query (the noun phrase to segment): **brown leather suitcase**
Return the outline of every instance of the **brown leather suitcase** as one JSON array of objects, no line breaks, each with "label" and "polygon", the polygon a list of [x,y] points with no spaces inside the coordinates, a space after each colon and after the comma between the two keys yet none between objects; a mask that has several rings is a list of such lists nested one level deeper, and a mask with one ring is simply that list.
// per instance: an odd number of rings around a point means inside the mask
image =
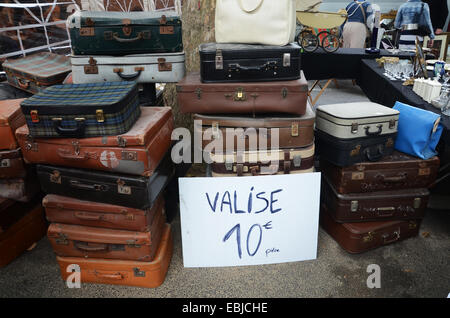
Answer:
[{"label": "brown leather suitcase", "polygon": [[321,170],[328,178],[338,193],[344,194],[349,193],[360,193],[401,189],[422,188],[427,188],[432,185],[436,178],[440,167],[440,161],[437,156],[427,160],[423,160],[394,150],[394,154],[384,157],[381,161],[375,162],[364,162],[345,167],[339,167],[325,160],[320,160],[320,166]]},{"label": "brown leather suitcase", "polygon": [[16,129],[26,123],[25,118],[23,114],[21,109],[20,104],[24,99],[13,99],[11,100],[4,100],[0,101],[0,150],[13,150],[18,148],[18,144],[14,134]]},{"label": "brown leather suitcase", "polygon": [[65,282],[72,273],[69,267],[71,265],[78,265],[80,269],[80,279],[81,283],[107,284],[116,285],[120,285],[149,288],[155,288],[163,284],[166,277],[173,253],[173,240],[170,225],[166,224],[164,227],[162,237],[153,262],[142,262],[122,260],[96,259],[91,259],[68,257],[58,257],[56,258],[60,268],[62,278]]},{"label": "brown leather suitcase", "polygon": [[52,223],[49,227],[47,234],[56,255],[66,257],[102,258],[111,259],[131,260],[148,262],[153,260],[159,243],[161,238],[165,217],[161,209],[155,216],[149,232],[140,232],[74,225]]},{"label": "brown leather suitcase", "polygon": [[26,178],[4,179],[0,179],[0,197],[4,198],[11,199],[22,202],[27,202],[31,200],[34,196],[40,192],[40,185],[38,180],[35,174],[29,174]]},{"label": "brown leather suitcase", "polygon": [[4,267],[23,253],[28,248],[45,236],[47,225],[44,215],[44,211],[40,203],[41,198],[39,197],[28,203],[24,203],[16,202],[0,212],[0,267]]},{"label": "brown leather suitcase", "polygon": [[303,173],[314,172],[314,144],[308,147],[280,150],[276,152],[277,156],[272,157],[268,157],[269,154],[265,151],[259,151],[239,152],[232,154],[210,154],[210,158],[214,161],[211,165],[212,177],[219,177],[246,176],[270,175]]},{"label": "brown leather suitcase", "polygon": [[413,219],[423,218],[425,214],[429,198],[430,193],[426,188],[412,189],[404,189],[388,191],[382,191],[366,193],[339,194],[333,187],[323,174],[322,183],[321,202],[327,206],[329,213],[335,221],[340,223],[349,222],[375,221],[390,220]]},{"label": "brown leather suitcase", "polygon": [[47,220],[54,223],[58,223],[115,229],[143,232],[150,231],[153,218],[164,209],[164,199],[162,194],[157,200],[150,209],[142,210],[114,205],[80,200],[68,197],[50,194],[45,197],[42,203],[45,209]]},{"label": "brown leather suitcase", "polygon": [[28,128],[25,124],[16,131],[16,135],[21,147],[25,161],[29,163],[55,165],[78,168],[108,171],[135,175],[150,176],[171,145],[171,135],[173,128],[173,115],[170,107],[146,107],[141,109],[141,117],[127,133],[118,136],[98,137],[76,139],[70,138],[60,138],[34,139],[30,137]]},{"label": "brown leather suitcase", "polygon": [[13,150],[6,150],[0,151],[0,179],[20,178],[24,178],[27,174],[25,166],[23,161],[22,154],[20,148]]},{"label": "brown leather suitcase", "polygon": [[308,86],[302,71],[301,78],[297,80],[269,82],[211,83],[203,83],[201,82],[199,73],[190,73],[177,84],[177,92],[179,108],[182,113],[219,114],[228,114],[285,113],[298,115],[300,116],[305,114],[306,109]]},{"label": "brown leather suitcase", "polygon": [[15,201],[10,199],[0,198],[0,233],[4,232],[16,221],[17,217],[21,217],[19,213],[14,213],[2,212],[6,210],[11,206],[14,205]]},{"label": "brown leather suitcase", "polygon": [[320,217],[320,222],[321,226],[343,249],[352,254],[361,253],[383,246],[407,239],[418,235],[421,220],[402,220],[392,221],[370,222],[348,223],[338,223],[331,218],[323,206],[322,207]]},{"label": "brown leather suitcase", "polygon": [[[222,145],[223,152],[226,152],[226,145],[232,141],[227,138],[229,136],[234,138],[232,151],[243,150],[256,150],[261,149],[260,145],[264,146],[270,149],[272,145],[272,137],[276,135],[275,129],[278,129],[278,147],[282,149],[305,147],[312,145],[314,141],[314,128],[315,114],[312,109],[311,105],[307,104],[306,113],[302,117],[289,115],[272,117],[268,115],[259,115],[252,117],[247,117],[228,115],[215,116],[211,115],[196,114],[193,116],[194,122],[194,132],[211,138],[202,138],[202,150],[214,140],[220,140]],[[251,149],[250,145],[257,148]]]}]

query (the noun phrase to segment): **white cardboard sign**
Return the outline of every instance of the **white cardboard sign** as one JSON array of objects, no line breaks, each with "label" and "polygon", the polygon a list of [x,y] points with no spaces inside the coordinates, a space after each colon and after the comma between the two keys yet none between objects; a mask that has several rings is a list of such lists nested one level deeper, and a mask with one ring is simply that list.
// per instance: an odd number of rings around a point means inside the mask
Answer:
[{"label": "white cardboard sign", "polygon": [[307,173],[301,174],[248,177],[203,178],[183,178],[179,179],[180,191],[180,206],[184,267],[218,267],[269,264],[300,261],[316,259],[317,253],[320,194],[320,173]]}]

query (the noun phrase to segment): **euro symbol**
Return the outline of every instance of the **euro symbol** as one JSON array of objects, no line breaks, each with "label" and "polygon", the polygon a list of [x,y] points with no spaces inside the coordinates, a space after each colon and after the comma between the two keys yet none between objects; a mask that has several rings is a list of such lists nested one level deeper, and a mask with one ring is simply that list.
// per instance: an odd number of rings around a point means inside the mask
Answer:
[{"label": "euro symbol", "polygon": [[272,223],[271,225],[272,221],[270,221],[264,225],[263,226],[264,228],[268,230],[268,229],[272,229]]}]

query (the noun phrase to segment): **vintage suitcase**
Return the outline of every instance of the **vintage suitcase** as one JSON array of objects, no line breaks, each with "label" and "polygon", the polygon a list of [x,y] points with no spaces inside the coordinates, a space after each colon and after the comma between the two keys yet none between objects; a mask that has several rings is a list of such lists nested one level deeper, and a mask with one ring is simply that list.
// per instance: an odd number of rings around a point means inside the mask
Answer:
[{"label": "vintage suitcase", "polygon": [[[72,68],[73,72],[73,83],[77,84],[101,82],[109,81],[109,82],[125,80],[126,81],[135,81],[139,83],[175,83],[181,80],[185,75],[185,55],[183,51],[178,53],[141,54],[121,56],[86,56],[80,55],[71,57]],[[95,71],[91,71],[94,66]]]},{"label": "vintage suitcase", "polygon": [[170,181],[174,174],[174,168],[169,151],[150,177],[136,176],[79,169],[75,169],[57,166],[37,165],[37,172],[43,193],[54,194],[73,197],[82,200],[116,205],[144,210],[152,206],[155,201]]},{"label": "vintage suitcase", "polygon": [[318,155],[321,160],[326,160],[338,166],[342,167],[351,166],[358,163],[365,162],[373,162],[378,161],[387,156],[393,154],[395,142],[396,133],[368,138],[364,137],[351,139],[342,139],[336,138],[328,134],[316,129],[315,132],[315,141]]},{"label": "vintage suitcase", "polygon": [[142,262],[121,260],[81,258],[69,257],[61,257],[57,256],[57,261],[60,267],[61,274],[64,281],[72,274],[72,269],[71,265],[75,264],[79,266],[80,272],[81,283],[110,284],[149,288],[155,288],[163,284],[170,264],[173,252],[173,240],[170,225],[166,224],[163,231],[162,238],[154,259],[152,262]]},{"label": "vintage suitcase", "polygon": [[397,133],[399,115],[399,111],[393,109],[376,103],[368,102],[355,102],[353,103],[335,104],[318,106],[316,112],[316,129],[326,133],[336,138],[343,139],[351,139],[364,137],[368,138],[376,136],[389,135]]},{"label": "vintage suitcase", "polygon": [[[315,114],[310,105],[308,103],[305,115],[300,117],[286,115],[282,117],[276,115],[272,118],[270,114],[260,115],[253,117],[246,117],[227,115],[223,115],[219,116],[195,114],[193,117],[194,121],[194,133],[198,133],[202,135],[202,150],[213,141],[221,140],[223,152],[228,152],[226,149],[227,142],[231,142],[227,137],[227,130],[231,130],[228,134],[233,137],[234,147],[231,151],[242,150],[254,150],[261,149],[260,144],[271,150],[272,142],[272,138],[278,137],[278,147],[282,149],[287,149],[301,147],[306,147],[312,145],[314,141],[314,126]],[[277,146],[277,140],[273,140],[273,146]],[[275,130],[278,129],[278,136]],[[209,140],[206,136],[210,137]]]},{"label": "vintage suitcase", "polygon": [[183,52],[182,33],[182,23],[180,17],[174,12],[105,12],[77,11],[67,18],[67,24],[71,40],[72,50],[75,55],[122,55],[129,54],[150,53]]},{"label": "vintage suitcase", "polygon": [[413,219],[423,218],[426,211],[430,193],[427,189],[423,188],[415,189],[405,189],[364,193],[339,194],[333,187],[328,179],[323,175],[322,181],[321,202],[327,206],[329,213],[335,221],[340,223],[349,222],[375,221],[390,220]]},{"label": "vintage suitcase", "polygon": [[427,188],[431,186],[436,179],[440,165],[440,161],[437,156],[427,160],[423,160],[394,150],[392,155],[387,156],[377,162],[366,162],[360,163],[347,167],[339,167],[325,160],[320,161],[321,172],[326,175],[337,192],[342,194],[353,193],[363,193],[375,191],[382,191],[402,189],[421,188]]},{"label": "vintage suitcase", "polygon": [[343,249],[350,253],[361,253],[386,245],[413,237],[418,235],[421,220],[401,220],[391,221],[369,222],[347,223],[338,223],[331,218],[328,214],[325,207],[321,206],[320,225]]},{"label": "vintage suitcase", "polygon": [[224,82],[261,82],[259,81],[294,80],[300,78],[301,62],[301,49],[295,42],[284,46],[251,45],[241,44],[209,43],[204,43],[199,46],[200,60],[200,69],[201,81],[205,83]]},{"label": "vintage suitcase", "polygon": [[20,148],[13,150],[6,150],[0,151],[0,179],[24,178],[27,173],[23,160],[22,155]]},{"label": "vintage suitcase", "polygon": [[264,82],[248,83],[243,82],[235,83],[210,83],[206,84],[201,82],[199,73],[188,73],[177,85],[177,95],[181,113],[220,114],[229,114],[234,113],[245,114],[268,113],[287,113],[301,116],[305,114],[306,110],[307,96],[308,88],[306,80],[302,72],[300,79],[288,81]]},{"label": "vintage suitcase", "polygon": [[25,117],[31,136],[40,138],[53,137],[68,137],[79,138],[118,135],[126,133],[134,124],[140,116],[140,110],[138,96],[138,88],[135,82],[112,82],[84,84],[55,85],[25,100],[21,104],[22,111]]},{"label": "vintage suitcase", "polygon": [[78,139],[70,138],[34,138],[29,136],[29,130],[26,124],[16,131],[16,136],[22,148],[25,161],[29,163],[38,163],[87,169],[100,170],[147,176],[151,175],[168,150],[171,144],[171,135],[174,125],[172,112],[170,107],[142,107],[141,116],[132,128],[127,132],[118,136],[83,138]]},{"label": "vintage suitcase", "polygon": [[8,208],[13,205],[14,205],[16,201],[8,199],[2,198],[0,198],[0,234],[6,231],[10,226],[16,222],[18,217],[20,217],[20,213],[12,213],[8,212]]},{"label": "vintage suitcase", "polygon": [[144,210],[135,209],[114,205],[80,200],[64,196],[54,195],[48,195],[44,198],[42,203],[45,209],[47,220],[54,223],[68,224],[95,227],[143,232],[150,231],[150,227],[155,216],[159,212],[164,210],[164,200],[162,194],[156,201],[151,208]]},{"label": "vintage suitcase", "polygon": [[231,154],[211,154],[210,157],[212,160],[211,168],[213,177],[238,176],[252,176],[265,175],[288,174],[303,173],[314,172],[314,144],[310,146],[302,148],[288,149],[277,151],[272,155],[266,151],[246,151],[241,154],[239,152]]},{"label": "vintage suitcase", "polygon": [[3,62],[2,66],[7,76],[8,83],[13,86],[33,94],[37,93],[52,85],[61,84],[71,70],[71,66],[70,59],[66,56],[48,52],[42,52],[16,59],[9,59]]},{"label": "vintage suitcase", "polygon": [[27,202],[31,200],[34,196],[40,192],[40,186],[38,180],[34,174],[28,174],[26,178],[6,179],[0,179],[0,197],[14,200],[22,202]]},{"label": "vintage suitcase", "polygon": [[141,232],[75,225],[54,223],[50,224],[47,232],[47,236],[51,244],[56,255],[66,257],[102,258],[109,259],[131,260],[149,262],[153,260],[162,235],[165,222],[165,217],[162,210],[158,210],[154,218],[149,231],[145,232]]},{"label": "vintage suitcase", "polygon": [[13,100],[6,100],[0,101],[0,150],[13,150],[18,148],[18,144],[16,138],[14,134],[16,129],[25,124],[25,118],[21,110],[20,103],[25,99],[15,99]]},{"label": "vintage suitcase", "polygon": [[0,230],[0,267],[3,267],[7,265],[23,253],[27,249],[43,237],[44,237],[47,229],[47,223],[44,216],[44,211],[40,203],[40,197],[35,197],[37,198],[28,203],[22,203],[16,202],[4,210],[0,211],[0,228],[4,230]]}]

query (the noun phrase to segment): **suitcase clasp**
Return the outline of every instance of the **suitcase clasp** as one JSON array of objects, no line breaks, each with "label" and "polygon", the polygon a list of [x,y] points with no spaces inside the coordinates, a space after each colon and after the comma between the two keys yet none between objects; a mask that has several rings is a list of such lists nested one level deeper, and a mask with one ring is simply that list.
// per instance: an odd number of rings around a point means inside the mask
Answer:
[{"label": "suitcase clasp", "polygon": [[298,123],[292,123],[291,126],[291,136],[294,137],[298,137],[299,135],[299,130]]},{"label": "suitcase clasp", "polygon": [[358,125],[359,127],[358,123],[352,123],[351,126],[351,132],[352,134],[356,134],[358,131]]},{"label": "suitcase clasp", "polygon": [[350,155],[351,156],[356,156],[360,153],[361,147],[361,145],[358,145],[354,148],[356,149],[351,150]]},{"label": "suitcase clasp", "polygon": [[359,202],[357,201],[351,201],[351,207],[350,205],[351,211],[352,212],[357,212],[358,210]]},{"label": "suitcase clasp", "polygon": [[396,125],[396,121],[395,119],[391,119],[389,122],[389,129],[394,129]]},{"label": "suitcase clasp", "polygon": [[124,35],[129,36],[131,35],[132,29],[130,25],[131,24],[131,20],[129,19],[123,19],[122,22],[123,26],[122,30],[124,34]]},{"label": "suitcase clasp", "polygon": [[69,243],[68,239],[66,234],[60,233],[58,234],[58,238],[55,239],[55,243],[59,245],[68,245]]},{"label": "suitcase clasp", "polygon": [[291,54],[289,53],[285,53],[283,56],[283,67],[290,67],[291,65]]},{"label": "suitcase clasp", "polygon": [[412,230],[417,228],[417,223],[414,221],[410,221],[408,225],[408,227],[411,231]]},{"label": "suitcase clasp", "polygon": [[133,272],[135,277],[144,277],[146,276],[146,272],[144,271],[142,271],[138,268],[133,268]]},{"label": "suitcase clasp", "polygon": [[165,58],[158,58],[158,70],[159,72],[163,72],[172,71],[172,63],[168,63]]},{"label": "suitcase clasp", "polygon": [[131,195],[131,187],[129,186],[125,186],[125,182],[120,179],[118,181],[117,179],[118,189],[118,193],[121,194]]},{"label": "suitcase clasp", "polygon": [[243,88],[239,87],[239,89],[238,87],[234,96],[234,101],[246,101],[247,98]]},{"label": "suitcase clasp", "polygon": [[31,120],[33,123],[37,123],[41,120],[39,120],[38,111],[36,110],[31,110],[30,112]]},{"label": "suitcase clasp", "polygon": [[202,90],[201,88],[197,88],[195,91],[198,99],[200,100],[202,96]]},{"label": "suitcase clasp", "polygon": [[363,238],[363,242],[366,243],[370,242],[374,240],[374,234],[376,233],[372,232],[368,232],[368,235],[364,237]]},{"label": "suitcase clasp", "polygon": [[0,168],[5,168],[10,167],[10,159],[4,159],[0,161]]},{"label": "suitcase clasp", "polygon": [[216,70],[223,70],[223,57],[222,50],[218,49],[216,52],[215,60]]},{"label": "suitcase clasp", "polygon": [[92,57],[90,57],[89,60],[89,65],[85,65],[84,68],[84,73],[87,74],[98,74],[98,72],[97,61]]},{"label": "suitcase clasp", "polygon": [[59,171],[55,170],[50,175],[50,182],[54,183],[61,184],[61,175]]},{"label": "suitcase clasp", "polygon": [[420,208],[421,204],[421,198],[415,198],[413,202],[413,206],[415,210],[416,209]]},{"label": "suitcase clasp", "polygon": [[97,122],[102,123],[105,121],[104,114],[102,109],[98,109],[97,111],[96,109],[96,116]]}]

